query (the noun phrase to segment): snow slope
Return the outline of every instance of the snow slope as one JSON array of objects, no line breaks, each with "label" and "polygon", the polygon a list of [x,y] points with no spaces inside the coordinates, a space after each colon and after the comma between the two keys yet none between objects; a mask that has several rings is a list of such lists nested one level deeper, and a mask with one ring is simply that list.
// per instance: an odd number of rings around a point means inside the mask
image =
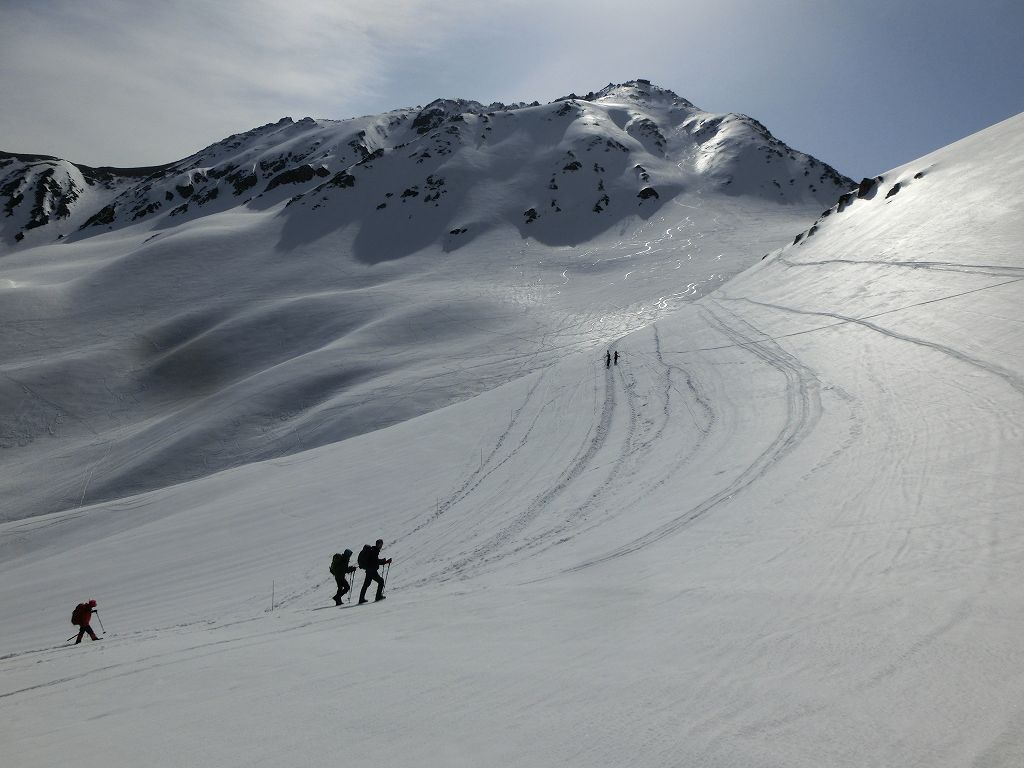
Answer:
[{"label": "snow slope", "polygon": [[[1020,517],[1024,362],[1020,331],[1024,114],[891,172],[818,223],[815,233],[777,251],[718,290],[619,340],[620,364],[607,370],[595,350],[577,353],[470,399],[372,433],[152,492],[0,526],[4,631],[0,639],[0,736],[12,765],[56,765],[73,752],[81,765],[271,765],[372,760],[433,765],[1013,766],[1023,757],[1024,660],[1019,575],[1024,565],[1024,522]],[[395,560],[385,604],[335,609],[326,571],[331,552],[379,537]],[[97,596],[108,634],[101,643],[61,647],[72,605]]]},{"label": "snow slope", "polygon": [[674,306],[702,295],[783,242],[854,184],[827,166],[782,144],[750,117],[707,114],[669,91],[638,81],[546,105],[489,105],[454,100],[344,121],[284,120],[224,140],[176,163],[149,169],[89,169],[51,158],[0,157],[0,198],[9,214],[0,221],[0,499],[0,519],[9,520],[114,499],[363,434],[469,397],[642,326]]}]

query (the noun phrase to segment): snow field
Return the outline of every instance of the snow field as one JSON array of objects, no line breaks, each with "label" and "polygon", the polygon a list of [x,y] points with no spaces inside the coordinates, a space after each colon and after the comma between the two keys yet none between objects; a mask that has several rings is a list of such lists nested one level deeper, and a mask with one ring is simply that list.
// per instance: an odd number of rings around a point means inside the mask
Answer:
[{"label": "snow field", "polygon": [[[1020,712],[1024,691],[1019,574],[1024,563],[1024,521],[1020,519],[1024,358],[1019,340],[1021,205],[1021,125],[1019,116],[886,176],[929,170],[890,199],[879,193],[829,217],[805,243],[781,249],[714,293],[665,314],[614,344],[623,357],[609,370],[597,344],[465,401],[348,440],[127,498],[3,524],[0,732],[7,754],[19,765],[53,765],[73,748],[81,764],[253,765],[370,759],[452,765],[1011,766],[1024,754]],[[394,560],[386,603],[339,609],[330,605],[329,554],[381,536]],[[110,633],[101,643],[59,647],[71,606],[96,596]],[[271,579],[278,604],[268,612]]]}]

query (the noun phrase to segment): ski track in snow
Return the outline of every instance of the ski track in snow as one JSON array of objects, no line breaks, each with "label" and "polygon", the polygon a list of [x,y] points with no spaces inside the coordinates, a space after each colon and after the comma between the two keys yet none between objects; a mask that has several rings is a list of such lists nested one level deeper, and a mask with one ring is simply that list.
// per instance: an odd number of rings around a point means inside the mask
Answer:
[{"label": "ski track in snow", "polygon": [[[773,342],[764,338],[752,327],[734,316],[732,326],[723,316],[725,310],[716,302],[710,305],[706,303],[701,308],[710,323],[731,339],[736,346],[750,353],[783,375],[786,381],[786,399],[787,415],[785,424],[767,448],[726,486],[708,498],[669,521],[601,556],[584,560],[563,570],[567,573],[575,572],[628,555],[655,543],[697,520],[719,505],[747,488],[766,473],[798,444],[813,428],[822,413],[816,375]],[[740,324],[747,326],[746,332],[740,328]]]},{"label": "ski track in snow", "polygon": [[[955,360],[977,368],[1002,380],[1019,394],[1024,395],[1024,377],[1004,367],[990,361],[986,361],[946,345],[920,338],[916,338],[862,319],[829,312],[804,310],[745,298],[739,299],[722,298],[725,300],[743,301],[748,303],[794,314],[832,318],[842,323],[847,323],[859,326],[893,339],[921,347],[932,349]],[[1008,283],[1000,283],[979,290],[1006,285]],[[951,296],[935,301],[948,300]]]},{"label": "ski track in snow", "polygon": [[[636,489],[631,504],[635,507],[674,477],[701,451],[716,424],[716,418],[710,402],[690,375],[682,367],[665,363],[660,350],[660,337],[656,326],[651,326],[656,360],[655,380],[664,376],[664,388],[662,392],[661,420],[653,434],[642,436],[643,427],[652,425],[642,418],[637,403],[642,397],[653,398],[658,394],[652,391],[639,396],[635,376],[629,372],[631,364],[647,366],[635,340],[628,351],[630,363],[617,367],[630,403],[630,420],[619,457],[611,465],[611,469],[597,490],[591,493],[587,501],[569,514],[564,521],[537,534],[516,548],[515,553],[529,549],[539,553],[566,544],[585,531],[590,532],[605,521],[615,518],[615,508],[605,506],[603,515],[584,529],[579,524],[586,519],[588,508],[610,490],[618,478],[628,476]],[[693,422],[694,443],[677,451],[674,459],[657,479],[637,479],[633,474],[634,469],[641,466],[658,451],[672,453],[675,449],[667,448],[662,440],[670,426],[680,426],[673,421],[672,398],[675,387],[671,379],[673,370],[681,371],[686,379],[687,390],[680,399]],[[699,422],[691,406],[691,399],[705,418],[705,424]],[[683,425],[682,434],[690,434],[691,430]],[[674,441],[686,446],[686,441],[676,437]]]},{"label": "ski track in snow", "polygon": [[511,542],[542,514],[549,506],[590,464],[595,456],[603,447],[608,437],[616,405],[614,375],[609,367],[604,374],[604,398],[596,421],[583,443],[579,445],[576,454],[550,487],[535,497],[522,512],[514,516],[510,523],[505,524],[467,556],[456,560],[452,565],[453,577],[465,577],[473,566],[486,566],[502,558],[501,550]]}]

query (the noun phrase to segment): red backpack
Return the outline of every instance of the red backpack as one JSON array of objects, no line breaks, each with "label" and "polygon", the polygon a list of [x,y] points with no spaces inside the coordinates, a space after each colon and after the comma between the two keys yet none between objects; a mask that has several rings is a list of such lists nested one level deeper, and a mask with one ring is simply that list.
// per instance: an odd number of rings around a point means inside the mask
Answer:
[{"label": "red backpack", "polygon": [[80,626],[86,621],[86,617],[90,616],[91,612],[90,606],[86,603],[82,603],[77,605],[72,614],[71,621],[72,625]]}]

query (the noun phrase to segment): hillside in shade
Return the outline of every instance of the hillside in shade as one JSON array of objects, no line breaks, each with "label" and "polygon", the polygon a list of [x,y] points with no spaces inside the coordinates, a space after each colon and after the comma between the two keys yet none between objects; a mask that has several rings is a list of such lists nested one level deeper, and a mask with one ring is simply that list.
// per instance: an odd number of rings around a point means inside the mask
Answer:
[{"label": "hillside in shade", "polygon": [[58,158],[0,155],[0,301],[0,491],[7,500],[0,518],[11,519],[112,499],[365,434],[494,388],[581,350],[592,350],[709,291],[787,240],[855,184],[825,164],[784,145],[751,117],[711,114],[646,81],[635,81],[543,105],[505,105],[453,100],[343,121],[288,118],[224,140],[178,162],[142,169],[88,168]]}]

